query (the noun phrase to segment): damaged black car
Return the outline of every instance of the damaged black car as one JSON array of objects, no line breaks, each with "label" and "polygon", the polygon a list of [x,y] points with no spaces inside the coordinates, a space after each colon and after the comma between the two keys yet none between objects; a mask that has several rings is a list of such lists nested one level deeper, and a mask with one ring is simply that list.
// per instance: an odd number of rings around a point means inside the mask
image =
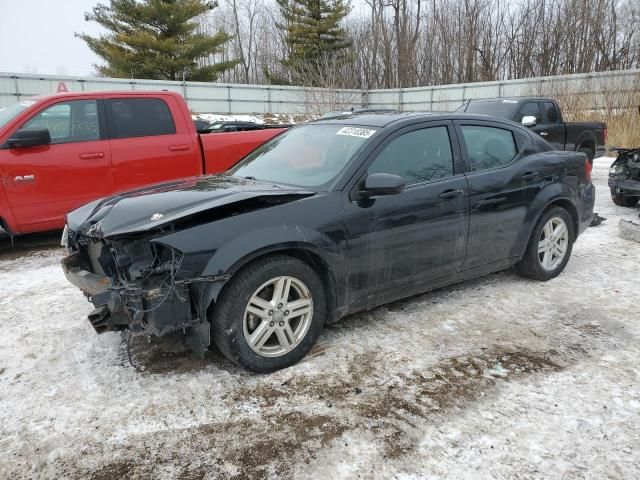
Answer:
[{"label": "damaged black car", "polygon": [[88,317],[96,332],[121,331],[150,336],[181,330],[188,345],[201,355],[212,343],[234,363],[258,372],[269,372],[292,365],[304,357],[314,345],[324,325],[352,313],[443,286],[514,266],[525,276],[544,281],[559,275],[569,260],[574,241],[592,220],[595,191],[590,179],[591,165],[583,153],[553,151],[547,142],[511,121],[465,114],[363,113],[317,121],[293,128],[264,144],[222,175],[197,177],[161,184],[93,202],[69,214],[63,240],[69,252],[62,265],[68,280],[81,289],[95,307]]},{"label": "damaged black car", "polygon": [[630,207],[634,207],[640,200],[640,148],[630,149],[616,149],[618,155],[610,168],[608,183],[611,191],[611,196],[614,203],[619,206]]}]

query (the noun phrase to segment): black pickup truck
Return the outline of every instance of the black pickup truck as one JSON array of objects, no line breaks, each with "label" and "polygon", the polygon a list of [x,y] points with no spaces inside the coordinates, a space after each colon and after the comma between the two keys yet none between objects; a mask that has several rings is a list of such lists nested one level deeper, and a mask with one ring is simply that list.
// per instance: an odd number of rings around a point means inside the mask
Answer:
[{"label": "black pickup truck", "polygon": [[470,100],[457,109],[458,112],[463,112],[486,115],[508,119],[520,123],[541,135],[555,150],[583,151],[591,159],[604,154],[607,137],[607,127],[605,123],[599,122],[564,122],[561,110],[557,102],[553,99],[533,97],[519,97],[517,98],[499,98],[476,100]]}]

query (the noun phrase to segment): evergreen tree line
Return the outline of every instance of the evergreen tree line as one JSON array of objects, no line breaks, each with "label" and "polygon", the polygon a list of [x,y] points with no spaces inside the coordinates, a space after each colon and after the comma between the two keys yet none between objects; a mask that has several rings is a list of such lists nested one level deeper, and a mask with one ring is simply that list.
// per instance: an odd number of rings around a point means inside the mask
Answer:
[{"label": "evergreen tree line", "polygon": [[[278,84],[368,89],[422,86],[634,68],[640,67],[640,4],[635,0],[369,0],[279,0],[219,0],[215,3],[201,0],[111,0],[110,5],[97,6],[88,18],[99,22],[111,32],[101,38],[81,37],[107,62],[97,69],[104,75],[153,78],[218,80],[231,83]],[[130,11],[131,23],[121,10]]]}]

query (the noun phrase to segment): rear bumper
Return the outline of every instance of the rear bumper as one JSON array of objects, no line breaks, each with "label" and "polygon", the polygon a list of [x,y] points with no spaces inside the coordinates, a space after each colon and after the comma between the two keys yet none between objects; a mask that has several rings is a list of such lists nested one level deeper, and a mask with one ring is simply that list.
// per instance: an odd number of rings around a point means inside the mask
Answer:
[{"label": "rear bumper", "polygon": [[578,227],[578,235],[584,232],[590,225],[594,216],[594,210],[596,190],[594,185],[590,183],[582,191],[580,197],[580,207]]}]

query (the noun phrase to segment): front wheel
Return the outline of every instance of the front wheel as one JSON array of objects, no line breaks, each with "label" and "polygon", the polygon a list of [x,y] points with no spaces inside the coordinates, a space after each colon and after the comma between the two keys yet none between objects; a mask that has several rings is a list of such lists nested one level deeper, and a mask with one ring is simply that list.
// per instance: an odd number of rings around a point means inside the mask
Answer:
[{"label": "front wheel", "polygon": [[559,275],[564,269],[569,260],[572,251],[572,247],[575,237],[573,223],[571,216],[564,208],[554,207],[545,212],[539,220],[533,231],[523,258],[516,266],[517,270],[524,276],[538,280],[547,281]]},{"label": "front wheel", "polygon": [[224,355],[238,365],[256,372],[267,373],[293,365],[305,356],[317,340],[326,319],[326,305],[324,288],[321,280],[309,265],[293,257],[278,255],[259,260],[242,269],[232,280],[220,297],[212,319],[213,340]]}]

